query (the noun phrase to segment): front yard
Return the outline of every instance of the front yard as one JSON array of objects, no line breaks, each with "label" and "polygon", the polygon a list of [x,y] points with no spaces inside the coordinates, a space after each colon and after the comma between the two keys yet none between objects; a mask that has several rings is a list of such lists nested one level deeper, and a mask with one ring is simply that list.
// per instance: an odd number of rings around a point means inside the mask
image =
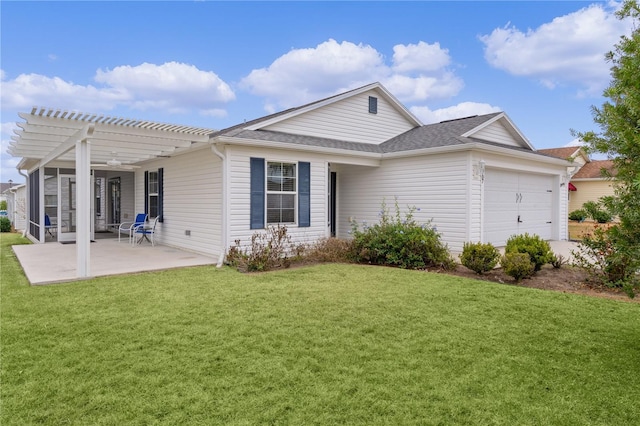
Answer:
[{"label": "front yard", "polygon": [[638,378],[640,374],[640,304],[609,300],[478,281],[450,275],[367,266],[331,264],[260,274],[241,274],[229,268],[199,267],[30,288],[9,246],[24,241],[15,234],[1,234],[1,367],[1,425],[57,424],[466,424],[612,424],[635,424],[640,415]]}]

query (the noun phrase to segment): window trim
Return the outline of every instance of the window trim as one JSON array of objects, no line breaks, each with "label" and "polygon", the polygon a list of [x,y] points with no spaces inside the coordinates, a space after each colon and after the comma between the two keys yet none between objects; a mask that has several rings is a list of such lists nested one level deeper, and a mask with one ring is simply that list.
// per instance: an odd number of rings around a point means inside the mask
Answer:
[{"label": "window trim", "polygon": [[[289,225],[298,226],[298,217],[299,173],[299,161],[293,161],[273,160],[265,159],[264,175],[265,179],[264,184],[264,220],[265,226],[274,225]],[[295,171],[294,178],[295,182],[293,191],[277,191],[269,190],[268,186],[269,178],[269,164],[294,165],[295,167]],[[269,195],[294,195],[293,206],[293,222],[284,222],[280,221],[276,222],[269,222],[269,214],[268,216],[269,208]],[[282,207],[279,208],[281,219],[282,217]]]}]

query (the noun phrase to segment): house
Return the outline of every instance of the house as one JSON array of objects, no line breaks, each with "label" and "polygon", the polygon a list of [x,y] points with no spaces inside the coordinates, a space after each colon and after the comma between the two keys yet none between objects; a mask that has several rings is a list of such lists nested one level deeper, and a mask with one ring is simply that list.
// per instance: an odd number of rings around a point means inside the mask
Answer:
[{"label": "house", "polygon": [[26,184],[20,184],[18,185],[10,185],[3,193],[7,202],[7,217],[9,218],[14,229],[18,231],[24,231],[26,228]]},{"label": "house", "polygon": [[382,202],[417,207],[414,217],[418,222],[435,226],[453,252],[461,250],[465,241],[483,241],[502,246],[511,235],[528,232],[553,240],[567,239],[567,190],[569,161],[539,154],[508,116],[502,112],[424,125],[379,82],[218,131],[41,108],[20,115],[24,120],[8,152],[22,159],[18,167],[28,171],[29,234],[36,241],[44,242],[43,222],[46,209],[56,213],[60,239],[74,238],[78,241],[78,275],[88,274],[89,238],[98,226],[110,227],[143,211],[160,219],[157,242],[222,258],[236,239],[247,245],[252,235],[271,225],[285,224],[294,242],[311,242],[330,236],[348,238],[353,222],[377,222]]},{"label": "house", "polygon": [[585,202],[590,201],[598,201],[601,197],[614,195],[613,183],[611,178],[603,175],[603,171],[610,174],[613,177],[615,173],[612,160],[591,160],[582,147],[564,147],[560,148],[542,149],[538,152],[558,158],[568,159],[574,165],[570,167],[571,180],[569,184],[569,212],[580,209]]}]

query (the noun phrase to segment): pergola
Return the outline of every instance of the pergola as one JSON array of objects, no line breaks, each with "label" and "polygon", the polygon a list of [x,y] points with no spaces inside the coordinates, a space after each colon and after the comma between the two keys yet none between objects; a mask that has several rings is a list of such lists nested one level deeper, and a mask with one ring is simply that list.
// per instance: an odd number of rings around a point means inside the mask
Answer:
[{"label": "pergola", "polygon": [[[76,198],[77,220],[76,227],[77,277],[90,277],[89,264],[90,255],[91,205],[91,165],[96,163],[107,165],[117,158],[118,167],[132,166],[155,158],[169,156],[209,142],[209,135],[214,131],[209,129],[93,114],[58,109],[34,107],[29,113],[19,113],[19,117],[26,121],[16,124],[20,129],[16,130],[7,152],[15,157],[22,157],[17,169],[32,172],[43,168],[52,162],[70,162],[75,170],[76,180]],[[40,226],[39,240],[44,241],[44,209],[40,208],[38,222]],[[29,216],[29,222],[33,224],[34,218]],[[44,173],[40,173],[42,186]]]}]

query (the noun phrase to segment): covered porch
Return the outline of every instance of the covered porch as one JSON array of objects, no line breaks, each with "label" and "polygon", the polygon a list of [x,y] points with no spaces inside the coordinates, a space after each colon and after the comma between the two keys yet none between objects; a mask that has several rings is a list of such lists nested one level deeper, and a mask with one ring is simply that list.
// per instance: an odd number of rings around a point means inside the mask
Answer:
[{"label": "covered porch", "polygon": [[[109,259],[109,252],[94,252],[113,242],[90,243],[96,231],[114,230],[120,222],[131,222],[136,213],[146,213],[151,220],[156,217],[163,223],[162,196],[162,168],[154,172],[137,172],[146,164],[159,158],[168,158],[208,144],[212,130],[146,121],[44,108],[33,108],[31,112],[18,114],[25,122],[16,124],[20,127],[9,146],[8,152],[16,157],[23,157],[17,168],[27,171],[27,234],[32,241],[42,243],[52,240],[76,242],[68,245],[54,244],[59,250],[50,249],[51,243],[43,244],[43,255],[31,255],[39,260],[46,275],[52,275],[51,279],[34,275],[32,282],[51,282],[98,276],[114,267],[122,273],[148,269],[127,269],[124,265],[137,256],[127,259],[125,244],[113,249],[119,254],[118,261],[104,263],[101,259]],[[159,261],[150,255],[149,260],[137,258],[136,264],[156,263],[171,265],[171,260]],[[26,272],[29,259],[20,260]],[[35,252],[37,248],[20,249]],[[59,258],[57,254],[65,252],[64,258]]]},{"label": "covered porch", "polygon": [[76,244],[64,244],[57,242],[41,244],[17,245],[12,247],[24,271],[27,278],[32,285],[39,285],[65,282],[102,276],[115,275],[168,269],[204,265],[214,265],[218,259],[166,246],[159,245],[151,246],[148,242],[133,246],[126,241],[119,242],[116,237],[106,239],[96,239],[91,245],[90,268],[91,274],[80,278],[76,273],[77,259],[77,249]]}]

